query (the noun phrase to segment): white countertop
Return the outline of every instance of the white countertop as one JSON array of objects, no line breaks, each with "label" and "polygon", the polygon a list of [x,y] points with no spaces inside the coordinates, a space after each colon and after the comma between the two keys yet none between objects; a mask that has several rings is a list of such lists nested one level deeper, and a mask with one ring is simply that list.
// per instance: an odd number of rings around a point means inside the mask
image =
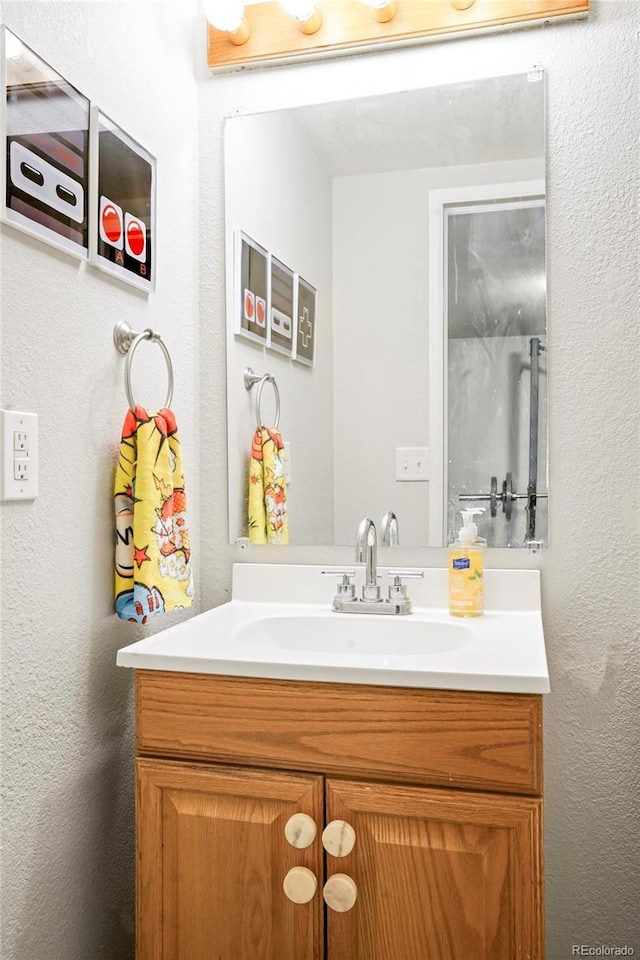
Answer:
[{"label": "white countertop", "polygon": [[424,580],[408,580],[415,613],[409,616],[338,614],[329,609],[336,580],[320,574],[322,567],[297,565],[235,564],[233,600],[118,651],[117,665],[135,668],[238,676],[516,693],[547,693],[549,684],[540,606],[539,571],[485,571],[487,601],[493,603],[480,618],[451,618],[445,606],[447,570],[424,570]]}]

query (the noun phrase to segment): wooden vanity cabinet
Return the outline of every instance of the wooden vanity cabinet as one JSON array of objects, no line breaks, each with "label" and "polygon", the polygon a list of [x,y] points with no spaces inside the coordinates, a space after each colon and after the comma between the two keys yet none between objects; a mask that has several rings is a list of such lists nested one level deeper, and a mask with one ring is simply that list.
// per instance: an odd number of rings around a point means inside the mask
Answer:
[{"label": "wooden vanity cabinet", "polygon": [[[544,960],[542,872],[541,696],[473,693],[138,671],[136,675],[137,745],[137,960]],[[333,821],[346,821],[356,831],[354,848],[341,857],[323,850],[321,831]],[[307,903],[294,903],[284,894],[283,879],[290,870],[302,867],[317,879],[317,891]],[[317,825],[317,837],[305,848],[294,847],[285,839],[284,826],[294,813],[306,813]],[[322,888],[335,875],[348,894],[357,891],[354,906],[341,912],[323,903]]]},{"label": "wooden vanity cabinet", "polygon": [[324,803],[322,779],[248,769],[141,759],[137,760],[137,960],[239,960],[254,958],[313,960],[323,956],[323,915],[319,895],[302,908],[283,896],[282,880],[290,869],[302,863],[319,878],[322,872],[322,850],[318,843],[300,852],[284,841],[283,827],[290,814],[302,811],[321,823]]},{"label": "wooden vanity cabinet", "polygon": [[539,800],[388,785],[329,781],[327,785],[327,819],[344,819],[354,827],[358,841],[351,854],[340,860],[328,858],[327,873],[338,870],[358,879],[358,899],[351,913],[327,912],[328,957],[368,960],[507,960],[542,957],[539,843],[540,839]]}]

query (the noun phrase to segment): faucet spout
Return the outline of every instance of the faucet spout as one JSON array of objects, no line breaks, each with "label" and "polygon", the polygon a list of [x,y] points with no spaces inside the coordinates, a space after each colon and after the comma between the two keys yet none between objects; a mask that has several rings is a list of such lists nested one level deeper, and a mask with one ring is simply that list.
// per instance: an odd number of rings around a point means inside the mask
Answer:
[{"label": "faucet spout", "polygon": [[359,527],[356,542],[356,563],[365,563],[365,583],[362,596],[364,602],[381,602],[380,589],[377,583],[377,537],[375,525],[370,518],[364,518]]},{"label": "faucet spout", "polygon": [[383,546],[399,546],[399,541],[398,522],[396,514],[389,510],[382,518],[381,531],[381,539]]},{"label": "faucet spout", "polygon": [[422,571],[388,570],[389,576],[393,575],[394,583],[389,585],[388,599],[383,600],[380,595],[377,570],[377,537],[376,528],[371,518],[364,518],[359,526],[355,548],[355,563],[365,564],[365,581],[360,598],[355,597],[355,585],[351,583],[351,579],[355,574],[355,570],[337,569],[322,571],[322,573],[333,573],[342,577],[332,604],[332,609],[339,614],[377,614],[405,615],[413,612],[411,600],[406,596],[406,589],[402,582],[403,577],[423,576]]}]

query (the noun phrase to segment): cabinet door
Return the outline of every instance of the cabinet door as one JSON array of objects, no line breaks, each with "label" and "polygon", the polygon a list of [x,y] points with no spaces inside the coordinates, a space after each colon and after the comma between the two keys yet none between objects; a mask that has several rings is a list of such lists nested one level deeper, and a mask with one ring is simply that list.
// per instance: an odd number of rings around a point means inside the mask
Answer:
[{"label": "cabinet door", "polygon": [[[324,956],[320,830],[313,844],[298,850],[285,839],[284,827],[292,813],[307,813],[320,828],[323,805],[322,778],[207,765],[140,759],[136,760],[137,910],[137,960],[320,960]],[[283,881],[289,869],[298,866],[309,868],[318,879],[318,889],[309,903],[294,903],[284,894]]]},{"label": "cabinet door", "polygon": [[343,913],[327,909],[328,959],[351,960],[542,960],[544,955],[541,877],[541,799],[441,790],[334,781],[327,781],[327,820],[345,820],[355,829],[356,841],[351,853],[343,857],[327,855],[326,876],[343,872],[357,884],[357,898],[353,908]]}]

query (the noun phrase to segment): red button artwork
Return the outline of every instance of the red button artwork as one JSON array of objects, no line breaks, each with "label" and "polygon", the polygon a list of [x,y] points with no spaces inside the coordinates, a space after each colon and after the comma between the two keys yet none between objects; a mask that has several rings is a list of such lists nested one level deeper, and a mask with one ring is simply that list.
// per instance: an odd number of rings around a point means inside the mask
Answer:
[{"label": "red button artwork", "polygon": [[245,289],[244,294],[244,315],[246,320],[253,321],[255,313],[255,300],[253,292],[251,290]]},{"label": "red button artwork", "polygon": [[120,206],[105,196],[100,196],[100,207],[99,230],[102,241],[117,249],[121,250],[124,244],[123,229],[123,212]]},{"label": "red button artwork", "polygon": [[144,244],[145,240],[144,233],[139,223],[134,221],[129,224],[127,234],[127,242],[131,250],[135,255],[139,256],[142,252],[144,248]]},{"label": "red button artwork", "polygon": [[122,234],[122,225],[121,220],[115,208],[112,204],[108,204],[104,209],[102,213],[102,222],[104,231],[108,239],[113,243],[117,242],[120,238]]},{"label": "red button artwork", "polygon": [[266,320],[266,303],[264,299],[256,296],[256,322],[260,327],[264,327]]},{"label": "red button artwork", "polygon": [[139,261],[144,262],[146,259],[146,225],[142,220],[126,212],[125,215],[125,249],[127,254]]}]

